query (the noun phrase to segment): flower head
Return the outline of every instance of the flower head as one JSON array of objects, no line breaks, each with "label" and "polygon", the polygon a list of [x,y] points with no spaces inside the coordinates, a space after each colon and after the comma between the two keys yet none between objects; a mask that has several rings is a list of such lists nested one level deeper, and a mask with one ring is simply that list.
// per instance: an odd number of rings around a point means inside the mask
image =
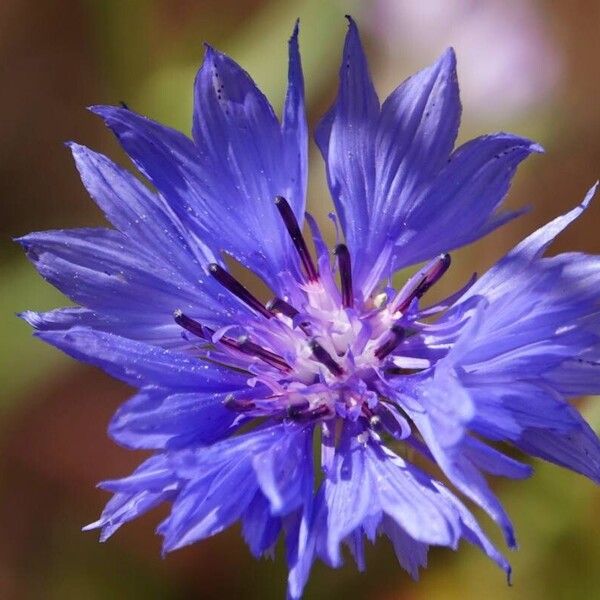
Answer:
[{"label": "flower head", "polygon": [[[209,47],[196,80],[193,140],[122,107],[95,107],[154,190],[103,156],[75,143],[70,145],[84,184],[115,228],[34,233],[19,240],[42,275],[80,306],[46,313],[23,313],[40,338],[140,389],[116,412],[108,431],[124,447],[150,449],[155,453],[128,477],[101,483],[113,496],[93,528],[101,528],[103,541],[123,524],[164,502],[172,503],[170,515],[159,526],[165,553],[210,536],[239,521],[253,555],[270,554],[280,536],[286,538],[290,598],[300,597],[314,559],[339,567],[342,543],[349,546],[360,569],[364,566],[363,543],[381,534],[391,539],[400,564],[416,578],[430,545],[456,547],[462,538],[478,546],[509,573],[509,563],[488,539],[459,495],[483,508],[501,527],[509,547],[516,545],[510,521],[482,474],[527,478],[531,469],[489,443],[503,440],[528,453],[565,466],[599,481],[600,449],[596,436],[565,398],[600,391],[600,261],[581,253],[542,257],[553,238],[585,209],[593,192],[578,207],[531,235],[478,280],[474,277],[446,301],[424,307],[426,294],[451,266],[450,251],[483,236],[517,215],[498,211],[517,165],[540,146],[508,133],[483,136],[454,149],[460,113],[454,53],[449,49],[436,63],[406,80],[381,105],[374,90],[355,24],[350,20],[343,54],[338,97],[316,131],[344,240],[330,252],[314,219],[305,214],[307,135],[297,27],[289,43],[289,81],[282,122],[246,73],[230,59]],[[273,298],[265,305],[241,282],[229,256],[269,285]],[[389,282],[395,270],[424,261],[424,265],[397,290]],[[406,459],[407,450],[420,457],[418,464],[436,466],[450,486]],[[302,228],[306,218],[314,252]]]}]

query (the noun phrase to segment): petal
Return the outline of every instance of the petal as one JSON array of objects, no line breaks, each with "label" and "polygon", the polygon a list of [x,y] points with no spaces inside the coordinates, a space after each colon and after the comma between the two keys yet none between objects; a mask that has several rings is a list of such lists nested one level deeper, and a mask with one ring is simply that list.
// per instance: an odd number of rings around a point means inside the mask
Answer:
[{"label": "petal", "polygon": [[[294,441],[304,429],[293,426],[274,425],[216,443],[203,448],[178,452],[171,456],[171,465],[180,479],[187,482],[175,502],[170,517],[160,525],[159,531],[164,537],[164,550],[170,551],[221,531],[245,515],[247,510],[255,511],[256,506],[252,506],[256,494],[263,496],[254,465],[254,458],[265,453],[274,453],[278,457],[273,463],[286,460],[283,453],[292,449]],[[264,519],[271,519],[272,505],[270,512],[260,511]],[[255,539],[255,549],[261,546],[261,542]],[[263,526],[267,528],[273,525],[264,521]],[[261,527],[254,523],[255,530],[262,531]],[[255,513],[252,518],[258,518]]]},{"label": "petal", "polygon": [[283,435],[276,441],[271,444],[267,451],[256,453],[252,462],[258,482],[264,495],[269,499],[272,515],[288,514],[303,504],[307,495],[311,495],[313,486],[313,459],[312,428],[296,429],[294,434]]},{"label": "petal", "polygon": [[[217,260],[223,251],[227,251],[274,286],[278,272],[288,266],[289,246],[273,204],[275,194],[285,195],[288,191],[279,186],[274,194],[252,188],[248,191],[245,186],[259,180],[257,172],[249,182],[241,179],[250,176],[249,172],[240,173],[238,161],[243,159],[232,150],[232,156],[218,156],[219,147],[207,148],[198,147],[183,134],[121,108],[102,106],[91,109],[101,116],[117,136],[121,144],[138,168],[158,190],[188,232],[208,249],[205,254],[212,254]],[[208,54],[203,69],[208,74],[214,52]],[[281,132],[276,128],[277,150],[281,156]],[[274,144],[265,130],[264,145],[270,148]],[[263,218],[262,229],[257,230],[259,212]],[[227,171],[219,160],[230,161],[230,166]],[[251,152],[237,145],[237,152]],[[260,181],[271,180],[264,173]],[[232,134],[238,132],[243,138],[243,131],[232,130]],[[208,81],[214,97],[216,93]],[[209,118],[217,117],[207,112]],[[214,125],[218,130],[219,120]]]},{"label": "petal", "polygon": [[459,513],[462,527],[461,532],[463,537],[471,543],[479,547],[506,572],[509,585],[510,581],[511,567],[507,560],[489,540],[470,511],[450,492],[445,487],[440,484],[436,483],[436,486],[442,495],[444,495],[456,510]]},{"label": "petal", "polygon": [[379,111],[379,101],[373,86],[356,25],[349,17],[349,23],[339,75],[339,91],[334,105],[318,127],[316,138],[326,163],[329,185],[348,246],[353,253],[364,247],[368,228],[370,204],[372,200],[375,177],[374,149],[373,144]]},{"label": "petal", "polygon": [[[282,128],[271,106],[247,73],[228,57],[207,46],[204,64],[198,73],[195,85],[194,138],[212,188],[213,202],[219,203],[219,210],[241,221],[245,230],[235,235],[224,235],[225,249],[256,272],[267,278],[294,266],[296,257],[273,201],[279,194],[287,199],[301,223],[305,202],[306,156],[307,150],[306,127],[303,105],[303,84],[298,52],[296,31],[290,41],[290,74]],[[251,243],[246,248],[236,236],[240,234]],[[219,236],[223,232],[219,221]]]},{"label": "petal", "polygon": [[346,435],[337,450],[323,486],[323,495],[321,506],[323,513],[321,518],[325,521],[322,526],[326,531],[326,542],[323,551],[329,564],[336,567],[341,565],[340,543],[360,526],[367,517],[382,512],[373,489],[376,484],[365,464],[367,459],[365,448],[356,441],[356,436]]},{"label": "petal", "polygon": [[242,375],[178,352],[167,350],[107,333],[77,327],[67,331],[57,331],[37,332],[37,336],[60,349],[74,358],[100,367],[113,376],[133,386],[151,385],[170,388],[174,391],[228,392],[244,387],[246,378]]},{"label": "petal", "polygon": [[296,215],[301,221],[305,207],[306,191],[308,172],[308,125],[305,111],[304,82],[298,43],[299,23],[297,20],[289,44],[288,87],[283,112],[282,133],[286,164],[286,172],[290,174],[293,182],[294,192],[289,199]]},{"label": "petal", "polygon": [[189,245],[195,241],[158,194],[152,192],[131,174],[102,155],[76,143],[70,143],[70,147],[83,183],[93,199],[103,211],[111,223],[128,238],[150,253],[160,257],[163,261],[176,267],[179,273],[184,275],[194,283],[203,272],[199,265],[215,260],[213,255],[199,244]]},{"label": "petal", "polygon": [[183,278],[176,266],[162,262],[119,232],[106,229],[77,229],[65,231],[50,231],[30,234],[19,239],[27,254],[43,277],[74,301],[93,311],[98,319],[95,323],[92,314],[85,315],[87,322],[112,331],[108,323],[115,322],[115,332],[170,345],[181,344],[181,328],[173,321],[173,310],[183,308],[189,314],[202,322],[218,325],[228,321],[232,315],[249,315],[248,308],[231,296],[222,299],[222,289],[216,281],[199,269],[195,285]]},{"label": "petal", "polygon": [[471,242],[488,233],[506,221],[506,217],[496,213],[509,188],[512,177],[519,163],[533,152],[541,152],[540,146],[526,139],[505,132],[477,138],[468,142],[454,151],[446,165],[442,168],[427,188],[413,200],[410,210],[406,213],[402,228],[395,239],[396,251],[394,267],[399,268],[422,261]]},{"label": "petal", "polygon": [[[464,452],[465,424],[462,425],[462,436],[448,435],[448,422],[440,421],[436,414],[430,415],[427,409],[428,404],[421,405],[423,391],[419,387],[412,391],[417,404],[408,404],[400,395],[396,397],[418,429],[433,459],[455,487],[487,512],[502,529],[507,543],[511,548],[516,545],[513,528],[509,518],[502,506],[475,465]],[[437,392],[441,394],[445,392],[447,400],[454,400],[458,389],[462,388],[460,395],[468,395],[469,390],[455,378],[453,392],[448,394],[443,383],[445,379],[440,381],[442,387]],[[434,382],[429,380],[422,386],[426,388],[436,388]],[[471,412],[475,404],[471,399]],[[427,390],[430,395],[432,390]]]},{"label": "petal", "polygon": [[512,250],[505,260],[517,257],[531,260],[535,258],[539,258],[548,247],[561,232],[584,212],[588,207],[597,190],[599,183],[597,182],[588,191],[580,204],[576,207],[564,215],[558,217],[541,228],[529,236]]},{"label": "petal", "polygon": [[383,512],[391,517],[411,538],[424,543],[455,547],[458,541],[460,526],[456,514],[434,487],[429,476],[385,448],[379,448],[374,444],[369,444],[366,449],[369,470],[376,484],[375,489]]},{"label": "petal", "polygon": [[429,185],[436,174],[446,163],[451,152],[457,135],[461,112],[456,71],[456,60],[453,50],[449,49],[431,66],[414,75],[396,89],[383,103],[375,137],[375,156],[376,180],[374,197],[370,199],[370,209],[369,240],[366,249],[356,250],[357,280],[362,283],[382,247],[401,232],[407,217],[414,208],[414,199],[422,195],[424,188]]},{"label": "petal", "polygon": [[[117,443],[132,449],[154,449],[179,448],[185,445],[196,444],[204,445],[213,443],[233,432],[240,422],[238,415],[224,406],[223,402],[227,394],[203,393],[197,391],[185,393],[174,393],[170,390],[149,387],[143,389],[119,408],[109,424],[109,434]],[[250,391],[257,396],[261,392],[255,388]]]},{"label": "petal", "polygon": [[526,430],[514,444],[523,451],[530,454],[580,473],[597,483],[600,483],[600,440],[596,434],[577,412],[574,408],[570,409],[571,427],[569,431],[557,431],[541,428],[534,428]]},{"label": "petal", "polygon": [[551,388],[524,381],[514,381],[510,385],[500,384],[482,378],[464,377],[464,383],[475,405],[475,416],[471,424],[473,430],[486,437],[495,440],[517,440],[526,429],[539,428],[560,432],[572,430],[571,407]]},{"label": "petal", "polygon": [[200,477],[195,481],[189,483],[182,488],[173,504],[170,515],[159,527],[158,532],[164,537],[163,552],[169,552],[215,534],[230,526],[242,516],[252,501],[258,489],[255,478],[247,463],[243,461],[229,466],[218,473],[212,472],[210,477]]},{"label": "petal", "polygon": [[244,538],[254,556],[258,558],[268,552],[272,551],[281,530],[281,518],[271,516],[270,504],[263,494],[256,494],[253,499],[243,517],[242,522],[243,523],[242,530]]},{"label": "petal", "polygon": [[[600,389],[600,370],[596,368],[600,355],[600,261],[597,257],[574,253],[565,254],[543,259],[542,253],[557,235],[585,209],[591,199],[594,187],[580,206],[538,230],[521,243],[474,284],[463,297],[440,321],[448,323],[457,320],[463,306],[476,297],[485,299],[479,326],[468,336],[464,335],[462,356],[455,361],[465,372],[493,383],[537,380],[542,385],[548,385],[565,394],[593,393]],[[453,349],[447,357],[452,361]]]},{"label": "petal", "polygon": [[317,508],[313,527],[318,533],[317,548],[320,556],[329,564],[336,567],[341,564],[340,544],[361,526],[367,531],[377,526],[383,515],[388,515],[408,535],[419,542],[455,547],[458,541],[460,524],[455,511],[433,486],[429,477],[388,450],[371,441],[365,443],[357,437],[356,432],[347,426],[316,501]]},{"label": "petal", "polygon": [[147,460],[135,470],[133,474],[121,480],[103,482],[100,487],[116,492],[104,509],[99,519],[83,528],[85,531],[98,528],[102,529],[100,541],[105,541],[122,525],[142,515],[163,502],[171,500],[175,497],[177,490],[177,483],[168,466],[164,455],[156,455]]},{"label": "petal", "polygon": [[469,436],[465,438],[463,446],[465,454],[470,461],[480,470],[496,476],[501,476],[516,479],[527,478],[534,472],[530,466],[509,457],[475,438]]},{"label": "petal", "polygon": [[394,520],[386,516],[382,522],[382,530],[392,543],[397,558],[401,566],[410,574],[413,579],[418,579],[419,569],[427,565],[427,561],[428,545],[417,541],[412,538],[401,528],[397,524]]}]

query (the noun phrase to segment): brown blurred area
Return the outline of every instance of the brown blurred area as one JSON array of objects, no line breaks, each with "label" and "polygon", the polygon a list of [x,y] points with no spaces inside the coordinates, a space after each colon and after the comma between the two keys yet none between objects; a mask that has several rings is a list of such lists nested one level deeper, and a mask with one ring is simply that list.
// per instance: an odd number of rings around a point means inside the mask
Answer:
[{"label": "brown blurred area", "polygon": [[[143,456],[110,443],[104,431],[112,413],[131,391],[94,369],[74,364],[30,337],[28,327],[13,316],[17,310],[54,308],[65,302],[37,277],[12,239],[29,231],[101,224],[103,219],[81,186],[64,142],[73,139],[123,160],[115,142],[85,107],[93,104],[126,101],[136,110],[185,128],[189,122],[193,68],[200,64],[204,39],[230,53],[268,88],[283,89],[286,42],[295,15],[302,17],[307,82],[311,124],[319,118],[335,93],[337,62],[343,38],[343,14],[351,10],[362,24],[376,8],[372,2],[253,0],[154,0],[125,2],[2,0],[0,7],[0,157],[2,306],[3,398],[0,408],[0,598],[7,600],[136,598],[145,599],[282,598],[286,572],[281,550],[275,563],[251,559],[237,528],[161,560],[160,541],[152,532],[166,511],[153,513],[126,527],[105,544],[98,545],[95,533],[80,533],[80,526],[96,519],[108,495],[94,487],[102,479],[126,475]],[[317,565],[305,598],[417,599],[424,598],[588,599],[600,595],[599,493],[589,481],[542,466],[532,482],[502,482],[497,488],[524,532],[521,551],[514,557],[515,587],[509,590],[497,570],[469,549],[457,554],[434,550],[422,583],[413,583],[394,562],[390,546],[382,541],[367,553],[367,574],[357,574],[353,566],[336,572]],[[547,154],[531,158],[519,172],[507,204],[511,208],[530,203],[534,211],[472,247],[457,252],[455,275],[443,292],[461,283],[472,271],[484,269],[530,230],[577,204],[600,174],[600,3],[596,0],[571,1],[531,3],[561,61],[561,76],[550,92],[506,122],[484,123],[463,115],[467,133],[510,128],[539,140]],[[600,200],[560,237],[552,251],[600,252]],[[328,212],[322,168],[312,145],[311,207],[321,218]],[[363,27],[376,83],[387,59],[376,28]],[[409,73],[400,51],[396,59],[397,84]],[[279,57],[270,54],[271,42],[279,47]],[[434,58],[433,54],[421,57],[423,66]],[[517,72],[511,85],[520,85]]]}]

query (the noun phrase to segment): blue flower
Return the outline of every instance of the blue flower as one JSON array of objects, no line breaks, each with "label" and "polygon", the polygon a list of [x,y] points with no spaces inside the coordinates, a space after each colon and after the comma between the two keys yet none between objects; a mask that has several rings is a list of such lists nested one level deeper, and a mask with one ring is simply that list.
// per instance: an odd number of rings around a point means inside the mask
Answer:
[{"label": "blue flower", "polygon": [[[423,307],[422,298],[450,267],[449,251],[476,240],[518,215],[499,210],[518,164],[540,146],[509,133],[486,134],[453,150],[461,116],[454,53],[449,49],[434,64],[405,81],[380,105],[353,20],[349,20],[337,99],[315,132],[344,239],[331,255],[313,218],[305,213],[308,141],[297,27],[289,43],[289,80],[281,124],[266,99],[238,64],[209,47],[196,80],[193,140],[122,107],[92,107],[114,133],[152,189],[105,157],[75,143],[70,146],[85,187],[115,227],[32,233],[19,240],[42,276],[66,294],[78,307],[23,315],[41,339],[139,389],[117,412],[109,426],[110,437],[127,448],[152,450],[154,454],[129,476],[100,484],[113,494],[99,520],[86,528],[100,528],[103,541],[125,523],[166,501],[172,512],[158,527],[166,553],[217,533],[238,521],[253,555],[271,554],[280,536],[285,539],[290,572],[288,595],[299,599],[315,558],[337,568],[342,562],[341,545],[348,545],[360,569],[364,568],[364,541],[387,535],[403,568],[416,578],[431,544],[456,548],[462,538],[479,547],[509,574],[509,563],[488,539],[460,497],[484,509],[502,529],[508,546],[516,546],[511,522],[483,475],[526,478],[531,467],[505,454],[494,442],[508,442],[519,449],[600,481],[600,441],[566,399],[600,392],[600,259],[577,253],[543,257],[548,244],[589,205],[593,189],[579,206],[529,236],[478,280],[474,277],[446,301]],[[237,278],[237,261],[271,288],[273,298],[265,305]],[[389,283],[395,270],[426,262],[398,291]],[[316,249],[311,253],[302,230],[305,218]],[[404,457],[417,455],[419,467]]]}]

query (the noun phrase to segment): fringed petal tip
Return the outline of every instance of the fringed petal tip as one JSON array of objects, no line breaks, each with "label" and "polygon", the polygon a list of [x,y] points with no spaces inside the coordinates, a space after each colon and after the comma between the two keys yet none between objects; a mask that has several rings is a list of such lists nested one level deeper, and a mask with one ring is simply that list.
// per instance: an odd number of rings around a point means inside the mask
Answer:
[{"label": "fringed petal tip", "polygon": [[41,321],[40,318],[39,313],[29,310],[19,312],[15,313],[16,317],[24,321],[35,329],[37,329]]},{"label": "fringed petal tip", "polygon": [[597,180],[589,189],[586,194],[580,205],[582,209],[586,209],[588,207],[595,196],[599,185],[600,185],[600,180]]},{"label": "fringed petal tip", "polygon": [[97,520],[84,526],[82,526],[81,531],[85,531],[85,532],[94,530],[99,528],[103,526],[103,521],[100,519]]},{"label": "fringed petal tip", "polygon": [[295,22],[293,30],[291,35],[288,41],[288,44],[291,45],[297,46],[300,27],[300,18],[298,17]]}]

